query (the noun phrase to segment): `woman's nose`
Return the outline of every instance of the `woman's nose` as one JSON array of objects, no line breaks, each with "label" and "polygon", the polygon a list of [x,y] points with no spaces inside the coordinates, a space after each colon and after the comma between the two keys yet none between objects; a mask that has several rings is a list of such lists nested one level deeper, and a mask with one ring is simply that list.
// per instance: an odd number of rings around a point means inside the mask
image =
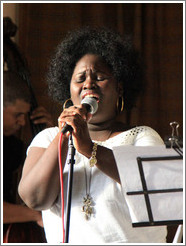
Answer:
[{"label": "woman's nose", "polygon": [[89,77],[88,75],[83,85],[83,89],[91,89],[96,87],[96,80],[94,76],[93,75],[89,75]]}]

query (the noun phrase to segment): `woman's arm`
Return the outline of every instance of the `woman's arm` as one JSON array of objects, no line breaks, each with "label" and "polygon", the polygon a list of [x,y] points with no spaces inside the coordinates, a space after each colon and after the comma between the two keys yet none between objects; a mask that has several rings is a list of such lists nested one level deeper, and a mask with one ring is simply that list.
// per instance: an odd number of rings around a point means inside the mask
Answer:
[{"label": "woman's arm", "polygon": [[96,164],[99,169],[107,175],[116,181],[116,182],[120,183],[120,179],[118,170],[117,165],[115,161],[114,155],[112,150],[109,149],[105,147],[99,146],[98,146],[96,158],[97,158],[97,164]]},{"label": "woman's arm", "polygon": [[[114,155],[112,150],[108,148],[99,145],[97,146],[96,157],[97,161],[96,166],[103,172],[111,178],[115,180],[116,182],[120,183],[120,179],[116,162],[115,161]],[[83,153],[86,157],[90,159],[92,154],[93,144],[92,142],[91,149],[89,146],[89,150],[87,147],[87,151]],[[88,148],[88,145],[87,146]]]},{"label": "woman's arm", "polygon": [[[29,152],[24,164],[22,176],[18,189],[21,197],[28,207],[39,210],[42,210],[50,208],[56,199],[59,193],[60,187],[59,171],[58,158],[58,146],[59,138],[62,126],[66,123],[72,126],[73,130],[72,134],[73,138],[74,145],[77,151],[89,158],[91,157],[93,143],[90,137],[87,122],[88,119],[86,115],[86,111],[81,110],[74,107],[70,109],[63,111],[59,119],[59,132],[47,149],[43,148],[33,147],[30,148]],[[110,149],[100,146],[98,148],[96,156],[98,161],[96,165],[102,171],[106,174],[118,182],[120,182],[118,172],[113,153]],[[62,162],[64,166],[68,149],[68,133],[63,135],[62,142]]]},{"label": "woman's arm", "polygon": [[[59,173],[58,154],[58,147],[59,137],[60,133],[58,133],[47,149],[43,148],[35,147],[31,147],[28,153],[23,169],[21,180],[19,184],[18,190],[21,197],[27,206],[34,209],[41,210],[51,207],[58,195],[60,187]],[[63,167],[66,160],[68,138],[63,137],[62,144],[62,159]]]}]

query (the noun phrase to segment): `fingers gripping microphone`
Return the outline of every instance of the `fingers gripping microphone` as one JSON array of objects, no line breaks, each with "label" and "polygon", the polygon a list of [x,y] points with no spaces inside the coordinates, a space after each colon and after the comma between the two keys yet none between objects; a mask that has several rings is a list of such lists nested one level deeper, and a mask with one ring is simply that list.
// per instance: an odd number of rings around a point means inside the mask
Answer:
[{"label": "fingers gripping microphone", "polygon": [[[95,114],[98,108],[98,104],[95,98],[87,97],[85,97],[81,102],[82,105],[84,105],[87,111],[88,112],[92,114]],[[64,134],[68,131],[71,131],[72,129],[72,127],[66,124],[65,125],[64,127],[63,127],[61,132]]]}]

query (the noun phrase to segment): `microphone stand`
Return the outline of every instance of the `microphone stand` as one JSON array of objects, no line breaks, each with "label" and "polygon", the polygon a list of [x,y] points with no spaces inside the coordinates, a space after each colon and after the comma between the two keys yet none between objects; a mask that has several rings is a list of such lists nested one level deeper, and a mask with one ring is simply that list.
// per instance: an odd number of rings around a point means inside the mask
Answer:
[{"label": "microphone stand", "polygon": [[72,193],[73,175],[73,170],[75,162],[74,155],[75,157],[75,149],[73,144],[72,133],[70,134],[69,143],[69,157],[68,162],[69,166],[68,177],[67,192],[67,196],[66,213],[66,220],[65,237],[65,243],[68,243],[69,239],[69,233],[70,223],[70,219],[71,201]]}]

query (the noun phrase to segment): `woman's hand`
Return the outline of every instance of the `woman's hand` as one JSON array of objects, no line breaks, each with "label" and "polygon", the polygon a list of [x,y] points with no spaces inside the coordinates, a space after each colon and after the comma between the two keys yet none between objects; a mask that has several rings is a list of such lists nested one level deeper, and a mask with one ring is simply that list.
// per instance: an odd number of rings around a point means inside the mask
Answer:
[{"label": "woman's hand", "polygon": [[[73,138],[73,142],[75,147],[77,151],[89,158],[90,158],[93,144],[90,137],[88,128],[87,123],[90,119],[93,116],[89,113],[87,113],[87,111],[84,107],[83,105],[76,105],[68,108],[63,111],[58,119],[59,130],[61,131],[64,125],[67,124],[73,128],[72,134]],[[65,134],[69,135],[69,131]]]},{"label": "woman's hand", "polygon": [[38,107],[34,110],[33,111],[30,117],[33,121],[34,124],[46,124],[46,127],[50,127],[54,126],[54,125],[51,114],[44,108],[44,107],[40,106]]},{"label": "woman's hand", "polygon": [[[66,122],[66,124],[70,125],[73,129],[72,133],[74,146],[78,152],[87,157],[88,158],[90,158],[92,154],[93,144],[93,143],[90,137],[87,122],[90,120],[91,116],[90,114],[87,114],[87,112],[83,105],[76,105],[66,109],[63,111],[58,119],[59,127],[60,131],[61,131]],[[96,165],[100,170],[113,179],[119,183],[120,183],[120,180],[114,156],[112,150],[109,149],[103,146],[98,146],[96,154],[97,163]],[[65,136],[69,135],[68,131],[65,135]]]}]

